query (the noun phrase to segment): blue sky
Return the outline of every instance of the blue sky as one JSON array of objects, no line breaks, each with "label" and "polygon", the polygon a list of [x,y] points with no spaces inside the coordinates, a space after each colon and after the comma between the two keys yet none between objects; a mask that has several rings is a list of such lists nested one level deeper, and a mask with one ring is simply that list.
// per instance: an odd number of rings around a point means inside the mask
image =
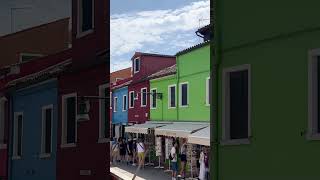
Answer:
[{"label": "blue sky", "polygon": [[[201,42],[202,40],[195,35],[195,31],[200,27],[209,23],[210,13],[210,5],[209,0],[140,0],[111,0],[111,25],[110,23],[111,33],[110,35],[111,39],[111,72],[131,66],[130,59],[135,51],[166,54],[173,55],[179,51]],[[203,19],[202,22],[198,20]]]}]

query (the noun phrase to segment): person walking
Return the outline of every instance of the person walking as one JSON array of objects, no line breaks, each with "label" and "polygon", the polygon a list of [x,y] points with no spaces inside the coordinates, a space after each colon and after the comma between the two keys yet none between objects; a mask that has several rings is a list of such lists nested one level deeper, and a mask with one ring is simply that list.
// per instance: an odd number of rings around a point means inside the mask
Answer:
[{"label": "person walking", "polygon": [[180,152],[180,172],[178,176],[178,177],[182,177],[180,178],[185,179],[185,174],[187,159],[187,146],[186,139],[183,139],[183,144],[181,145]]},{"label": "person walking", "polygon": [[199,160],[200,166],[199,179],[201,180],[205,180],[205,175],[206,177],[205,170],[205,159],[204,148],[202,148],[202,151],[201,151]]},{"label": "person walking", "polygon": [[145,151],[145,147],[143,142],[142,139],[139,139],[137,145],[137,150],[139,162],[139,166],[144,168],[144,161],[145,153],[144,155]]},{"label": "person walking", "polygon": [[136,163],[134,162],[137,162],[137,140],[135,137],[133,140],[133,153],[132,151],[133,155],[133,161],[132,165],[135,166],[136,166]]},{"label": "person walking", "polygon": [[127,165],[130,164],[134,163],[132,162],[133,160],[133,142],[131,137],[128,141],[127,146]]},{"label": "person walking", "polygon": [[119,158],[119,140],[117,141],[116,137],[113,143],[112,149],[111,153],[112,151],[112,159],[111,157],[112,161],[113,162],[118,162]]},{"label": "person walking", "polygon": [[170,157],[169,157],[171,161],[172,173],[172,180],[176,180],[178,170],[177,157],[177,144],[176,142],[173,142],[172,146],[173,145],[170,152]]},{"label": "person walking", "polygon": [[125,162],[126,159],[125,158],[127,149],[126,151],[126,144],[124,139],[121,139],[119,147],[120,149],[120,154],[121,162]]}]

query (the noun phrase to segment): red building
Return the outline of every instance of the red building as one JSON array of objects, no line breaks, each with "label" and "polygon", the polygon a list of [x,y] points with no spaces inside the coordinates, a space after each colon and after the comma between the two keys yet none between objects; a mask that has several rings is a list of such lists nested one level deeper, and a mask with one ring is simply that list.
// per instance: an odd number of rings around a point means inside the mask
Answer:
[{"label": "red building", "polygon": [[[108,72],[107,49],[109,49],[108,37],[109,33],[108,23],[109,19],[108,12],[107,1],[95,0],[73,0],[72,23],[72,66],[70,70],[59,77],[59,101],[61,109],[59,113],[58,134],[57,167],[57,180],[93,180],[108,179],[109,173],[109,130],[107,110],[105,99],[93,98],[96,97],[106,97],[109,95]],[[83,96],[90,96],[90,98],[85,98],[86,108],[89,110],[87,119],[77,117],[80,111],[79,103]]]},{"label": "red building", "polygon": [[131,57],[132,63],[132,81],[128,88],[129,98],[128,119],[128,123],[136,124],[136,123],[140,124],[146,122],[150,118],[149,96],[145,93],[148,93],[150,89],[149,81],[145,79],[150,75],[166,67],[172,66],[176,63],[175,56],[163,55],[159,54],[155,54],[136,52],[132,58]]}]

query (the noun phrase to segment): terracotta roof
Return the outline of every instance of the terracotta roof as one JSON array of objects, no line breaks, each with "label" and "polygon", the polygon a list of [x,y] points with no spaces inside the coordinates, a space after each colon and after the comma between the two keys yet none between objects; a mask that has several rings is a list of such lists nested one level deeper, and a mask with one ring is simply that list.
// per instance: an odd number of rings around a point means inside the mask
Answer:
[{"label": "terracotta roof", "polygon": [[197,49],[209,44],[210,44],[210,40],[203,42],[199,44],[193,46],[178,52],[176,55],[177,56],[187,53],[195,49]]},{"label": "terracotta roof", "polygon": [[69,65],[71,65],[72,61],[71,59],[60,63],[56,64],[45,69],[36,73],[31,74],[14,80],[7,83],[6,86],[8,88],[16,87],[20,87],[32,84],[49,79],[54,77],[60,73],[66,70]]},{"label": "terracotta roof", "polygon": [[148,79],[153,79],[166,76],[171,75],[176,73],[176,63],[175,65],[168,67],[157,72],[149,76],[148,75]]},{"label": "terracotta roof", "polygon": [[131,77],[131,67],[117,71],[111,73],[110,76],[110,82],[112,83],[116,82],[116,78],[118,78],[125,79]]},{"label": "terracotta roof", "polygon": [[129,78],[122,80],[118,81],[116,84],[111,87],[111,89],[116,89],[127,86],[130,84],[131,84],[132,80],[131,76],[130,78]]}]

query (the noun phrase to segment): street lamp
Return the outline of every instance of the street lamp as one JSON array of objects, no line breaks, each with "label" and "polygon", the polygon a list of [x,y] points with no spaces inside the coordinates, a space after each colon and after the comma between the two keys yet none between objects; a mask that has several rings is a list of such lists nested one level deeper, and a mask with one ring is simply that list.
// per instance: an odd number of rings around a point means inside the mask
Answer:
[{"label": "street lamp", "polygon": [[11,8],[11,33],[15,32],[14,31],[14,20],[13,15],[14,11],[19,10],[30,9],[33,7],[29,6],[27,7],[19,7]]}]

